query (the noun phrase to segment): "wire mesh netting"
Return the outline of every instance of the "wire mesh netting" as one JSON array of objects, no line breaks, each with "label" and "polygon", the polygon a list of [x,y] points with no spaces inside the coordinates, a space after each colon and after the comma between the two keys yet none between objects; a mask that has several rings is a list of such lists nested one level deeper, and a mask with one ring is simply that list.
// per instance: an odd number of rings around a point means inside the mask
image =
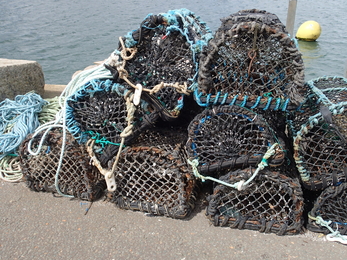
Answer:
[{"label": "wire mesh netting", "polygon": [[295,109],[303,100],[306,92],[304,81],[304,65],[301,55],[294,41],[290,37],[276,16],[265,11],[253,10],[246,10],[233,14],[227,18],[223,19],[220,27],[216,32],[213,39],[209,42],[208,46],[201,56],[199,70],[199,86],[194,95],[198,103],[205,107],[214,104],[237,104],[251,108],[260,107],[264,109],[279,110]]},{"label": "wire mesh netting", "polygon": [[[331,186],[322,191],[320,195],[316,200],[312,209],[309,216],[307,228],[311,231],[315,232],[328,234],[332,232],[337,230],[343,235],[347,235],[347,213],[346,209],[347,199],[347,183],[342,183],[337,186]],[[319,217],[324,221],[329,221],[326,226],[317,223],[317,217]]]},{"label": "wire mesh netting", "polygon": [[[199,163],[199,172],[204,174],[209,173],[222,174],[231,169],[252,166],[257,166],[272,144],[279,142],[284,146],[286,145],[276,137],[272,129],[261,115],[242,107],[225,105],[223,106],[216,106],[211,109],[206,109],[195,117],[191,122],[188,128],[188,140],[186,144],[187,152],[190,158],[198,159]],[[284,147],[281,148],[284,150],[278,150],[275,155],[269,161],[269,165],[279,165],[283,163],[285,158]]]},{"label": "wire mesh netting", "polygon": [[201,19],[192,12],[184,8],[154,15],[150,13],[142,22],[139,29],[129,32],[126,36],[121,38],[119,47],[114,54],[114,61],[105,66],[110,69],[114,76],[114,80],[123,84],[137,88],[139,84],[149,93],[150,98],[154,104],[162,108],[163,112],[161,116],[169,120],[175,118],[182,108],[184,104],[184,97],[190,94],[190,89],[196,87],[197,75],[199,58],[199,54],[203,47],[212,36],[211,31]]},{"label": "wire mesh netting", "polygon": [[307,189],[316,190],[321,190],[331,185],[335,185],[342,181],[347,181],[347,158],[346,133],[347,115],[345,111],[347,92],[345,79],[333,77],[319,78],[308,83],[312,91],[299,110],[292,115],[289,121],[294,147],[294,156],[303,184]]},{"label": "wire mesh netting", "polygon": [[[241,190],[235,189],[221,184],[214,187],[213,194],[208,197],[208,206],[205,213],[213,225],[218,226],[227,226],[233,228],[256,230],[261,232],[272,233],[279,235],[292,235],[302,233],[304,203],[303,196],[299,180],[288,177],[282,166],[282,170],[276,169],[275,171],[267,169],[260,171],[259,173],[249,186]],[[220,177],[220,180],[230,183],[236,183],[242,180],[247,179],[252,175],[254,169],[246,169],[242,170],[237,170]]]},{"label": "wire mesh netting", "polygon": [[187,137],[186,131],[175,128],[170,130],[160,129],[157,131],[148,131],[140,135],[136,145],[125,148],[121,154],[115,172],[115,179],[117,184],[117,188],[111,195],[111,201],[115,203],[118,208],[141,211],[157,215],[161,215],[173,218],[184,218],[188,216],[195,205],[197,186],[196,180],[188,166],[183,144]]},{"label": "wire mesh netting", "polygon": [[[31,190],[38,191],[57,193],[57,187],[63,194],[72,196],[79,199],[91,201],[97,200],[104,195],[104,191],[106,187],[103,176],[98,171],[95,167],[90,164],[90,159],[83,145],[78,144],[71,134],[67,133],[66,138],[66,144],[61,163],[60,170],[57,175],[57,170],[60,159],[61,152],[64,135],[60,128],[55,128],[48,132],[42,144],[39,143],[44,134],[40,134],[33,137],[30,134],[21,145],[19,150],[20,158],[20,165],[28,186]],[[40,149],[37,155],[30,154],[28,149],[29,145],[32,150]]]}]

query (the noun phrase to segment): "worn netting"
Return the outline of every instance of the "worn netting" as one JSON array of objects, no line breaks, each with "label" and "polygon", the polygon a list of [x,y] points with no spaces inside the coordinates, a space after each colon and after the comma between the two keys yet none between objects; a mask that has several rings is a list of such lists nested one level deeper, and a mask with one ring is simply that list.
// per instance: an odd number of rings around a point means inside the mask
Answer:
[{"label": "worn netting", "polygon": [[347,115],[345,110],[347,94],[346,81],[343,77],[325,77],[312,80],[307,83],[310,88],[310,93],[298,111],[292,114],[288,121],[293,138],[294,152],[294,158],[304,186],[308,189],[313,190],[321,190],[331,185],[336,185],[347,180],[347,156],[346,135]]},{"label": "worn netting", "polygon": [[[49,192],[62,194],[84,200],[93,201],[99,199],[104,193],[106,187],[103,176],[99,173],[95,167],[90,164],[90,159],[84,146],[77,143],[71,134],[66,134],[66,145],[62,157],[60,157],[61,151],[61,146],[64,136],[61,128],[53,128],[45,136],[42,144],[40,141],[43,136],[39,134],[32,138],[32,134],[28,136],[19,149],[20,159],[20,166],[28,187],[32,190],[37,191]],[[60,171],[57,172],[58,165],[61,158],[62,158]],[[39,153],[34,155],[29,152],[30,149]]]},{"label": "worn netting", "polygon": [[347,235],[347,212],[346,208],[347,200],[347,183],[342,183],[337,186],[331,186],[326,188],[315,201],[314,205],[309,214],[309,216],[307,228],[311,231],[315,232],[328,234],[334,231],[338,231],[341,235]]},{"label": "worn netting", "polygon": [[209,42],[208,47],[201,54],[199,70],[199,85],[194,94],[195,99],[202,106],[208,106],[218,104],[236,104],[250,108],[257,108],[286,111],[294,109],[301,103],[306,92],[304,81],[304,66],[302,58],[294,40],[288,34],[276,16],[265,11],[253,10],[245,10],[231,15],[227,18],[223,19],[220,27],[216,32],[213,39]]},{"label": "worn netting", "polygon": [[137,107],[130,98],[133,98],[133,92],[128,90],[123,86],[108,80],[92,80],[86,84],[67,99],[66,114],[67,129],[72,133],[74,137],[82,143],[85,143],[87,139],[91,137],[98,140],[99,143],[106,145],[111,143],[116,144],[121,142],[122,134],[130,123],[131,127],[124,143],[130,142],[136,135],[155,122],[158,117],[158,113],[145,101],[141,99]]},{"label": "worn netting", "polygon": [[[162,128],[155,131],[147,131],[139,136],[138,142],[135,145],[124,148],[121,154],[117,165],[114,172],[115,176],[116,188],[114,192],[110,193],[112,202],[119,208],[145,212],[157,215],[161,215],[173,218],[183,218],[187,217],[195,206],[197,187],[196,179],[192,173],[190,168],[186,161],[186,156],[183,145],[187,138],[186,130],[177,128],[166,130]],[[109,162],[111,167],[113,162]]]},{"label": "worn netting", "polygon": [[175,119],[183,107],[185,96],[190,95],[190,90],[196,87],[199,56],[202,49],[212,37],[211,31],[201,19],[192,12],[186,9],[178,9],[156,15],[150,13],[142,22],[139,29],[130,32],[124,37],[120,37],[120,46],[113,54],[113,59],[108,61],[107,67],[112,73],[115,81],[143,92],[147,92],[153,104],[161,108],[163,112],[161,116],[168,120]]},{"label": "worn netting", "polygon": [[198,160],[199,164],[198,169],[200,173],[205,174],[209,173],[219,175],[226,171],[232,169],[258,165],[262,159],[264,155],[273,144],[280,142],[283,149],[277,149],[275,155],[269,159],[269,165],[279,165],[283,163],[285,159],[285,144],[277,138],[274,132],[263,117],[255,112],[245,108],[237,106],[223,105],[225,106],[216,106],[212,109],[206,109],[195,117],[191,122],[188,128],[188,140],[186,144],[187,152],[190,158]]},{"label": "worn netting", "polygon": [[[233,228],[255,230],[267,233],[275,233],[278,235],[292,235],[302,233],[303,221],[304,199],[299,180],[289,177],[284,167],[273,170],[267,168],[259,172],[259,173],[248,186],[240,190],[223,185],[218,185],[214,187],[213,193],[207,198],[208,204],[206,211],[206,215],[213,225],[218,226],[225,226]],[[220,180],[227,183],[237,183],[244,179],[248,179],[253,173],[255,169],[250,169],[236,170],[220,177]]]}]

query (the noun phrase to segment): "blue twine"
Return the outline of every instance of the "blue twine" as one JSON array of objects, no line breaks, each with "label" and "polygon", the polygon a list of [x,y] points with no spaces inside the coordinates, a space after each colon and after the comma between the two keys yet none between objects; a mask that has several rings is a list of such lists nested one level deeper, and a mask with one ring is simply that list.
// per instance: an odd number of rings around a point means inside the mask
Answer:
[{"label": "blue twine", "polygon": [[260,97],[259,95],[255,103],[251,108],[252,109],[256,108],[258,105],[261,99],[261,95]]},{"label": "blue twine", "polygon": [[1,120],[0,129],[0,160],[8,154],[16,152],[19,146],[24,140],[28,134],[33,133],[39,125],[38,114],[42,109],[43,105],[47,104],[47,101],[43,100],[40,95],[33,93],[28,93],[24,95],[20,95],[16,96],[14,100],[6,99],[0,103],[0,116]]},{"label": "blue twine", "polygon": [[265,110],[266,110],[270,107],[272,99],[274,98],[270,97],[268,99],[267,105],[262,109]]},{"label": "blue twine", "polygon": [[246,105],[248,97],[246,94],[243,101],[240,105],[242,107],[244,107]]}]

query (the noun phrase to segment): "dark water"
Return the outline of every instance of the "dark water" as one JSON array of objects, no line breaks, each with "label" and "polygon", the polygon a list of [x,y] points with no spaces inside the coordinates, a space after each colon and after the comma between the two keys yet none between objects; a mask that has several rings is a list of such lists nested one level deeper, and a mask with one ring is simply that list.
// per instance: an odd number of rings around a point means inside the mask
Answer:
[{"label": "dark water", "polygon": [[[165,1],[153,0],[149,1],[131,0],[37,0],[28,1],[20,0],[7,1],[0,0],[0,58],[34,60],[40,63],[44,71],[46,83],[51,84],[67,84],[70,80],[73,73],[90,65],[94,62],[106,59],[118,45],[118,38],[124,35],[129,31],[137,29],[144,18],[150,13],[156,14],[174,9],[187,8],[203,19],[213,32],[220,26],[220,19],[240,10],[253,8],[265,10],[276,14],[282,22],[286,24],[288,0],[246,0],[242,1],[230,0],[185,0]],[[347,57],[347,40],[346,25],[347,5],[344,0],[298,0],[294,31],[294,34],[302,22],[309,20],[314,20],[321,24],[322,33],[317,42],[299,42],[299,48],[303,55],[306,69],[306,80],[327,75],[345,76]]]}]

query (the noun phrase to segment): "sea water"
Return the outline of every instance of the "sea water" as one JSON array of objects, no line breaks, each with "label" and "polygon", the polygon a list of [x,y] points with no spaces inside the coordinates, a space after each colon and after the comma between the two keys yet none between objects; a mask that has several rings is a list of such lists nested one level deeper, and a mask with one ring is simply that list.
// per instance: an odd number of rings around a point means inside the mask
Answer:
[{"label": "sea water", "polygon": [[[137,29],[144,18],[150,13],[155,14],[163,13],[173,9],[186,8],[198,15],[210,28],[214,32],[220,25],[220,19],[241,10],[254,8],[267,11],[276,14],[282,22],[286,24],[288,5],[288,0],[188,0],[163,1],[155,0],[148,1],[132,0],[33,0],[32,1],[16,0],[10,1],[0,0],[0,58],[34,60],[41,64],[47,84],[67,84],[75,71],[83,69],[97,61],[105,60],[118,46],[118,39],[129,31]],[[294,28],[294,35],[302,22],[309,20],[315,20],[321,25],[322,29],[321,35],[316,42],[308,42],[298,41],[298,47],[302,54],[305,65],[305,76],[307,80],[323,76],[345,76],[347,57],[347,18],[347,5],[344,0],[298,0]]]}]

